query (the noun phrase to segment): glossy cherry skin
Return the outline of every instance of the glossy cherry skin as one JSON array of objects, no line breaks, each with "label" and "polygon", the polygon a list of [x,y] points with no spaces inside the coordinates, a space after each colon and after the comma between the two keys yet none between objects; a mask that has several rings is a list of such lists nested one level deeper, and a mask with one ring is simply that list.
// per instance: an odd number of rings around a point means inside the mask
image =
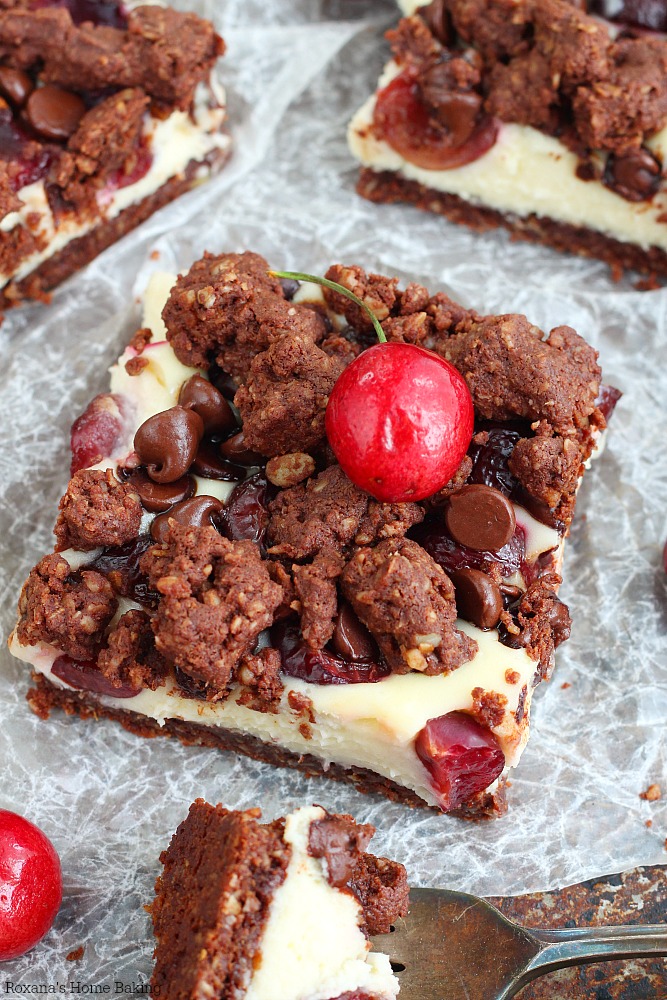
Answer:
[{"label": "glossy cherry skin", "polygon": [[0,962],[19,957],[36,945],[52,926],[62,900],[62,878],[59,858],[52,844],[38,828],[26,819],[10,811],[0,809]]},{"label": "glossy cherry skin", "polygon": [[454,712],[429,720],[417,736],[415,746],[417,754],[428,770],[444,811],[455,809],[475,794],[487,788],[501,773],[505,764],[504,755],[494,735],[464,712]]},{"label": "glossy cherry skin", "polygon": [[459,466],[472,437],[474,416],[472,400],[464,378],[454,367],[434,353],[413,345],[398,343],[374,344],[346,368],[332,390],[326,412],[326,432],[332,448],[343,470],[354,483],[381,501],[393,502],[416,501],[432,495],[446,484]]},{"label": "glossy cherry skin", "polygon": [[408,162],[427,170],[444,170],[457,168],[474,161],[486,153],[495,144],[500,124],[494,119],[483,115],[465,142],[453,146],[450,133],[431,120],[428,108],[421,99],[414,75],[408,70],[392,80],[378,95],[374,115],[374,122],[385,141]]}]

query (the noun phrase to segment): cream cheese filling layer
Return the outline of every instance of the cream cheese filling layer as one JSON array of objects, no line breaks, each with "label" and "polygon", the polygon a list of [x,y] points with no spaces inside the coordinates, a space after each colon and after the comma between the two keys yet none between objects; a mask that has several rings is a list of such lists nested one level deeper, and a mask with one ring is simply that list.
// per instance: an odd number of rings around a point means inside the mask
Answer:
[{"label": "cream cheese filling layer", "polygon": [[370,952],[370,944],[360,927],[361,907],[355,896],[331,886],[328,881],[325,860],[310,856],[308,849],[311,824],[327,815],[320,806],[299,809],[287,817],[283,839],[292,849],[284,883],[274,893],[261,943],[259,960],[247,989],[246,1000],[324,1000],[344,994],[364,991],[384,1000],[394,1000],[400,988],[392,972],[388,955]]},{"label": "cream cheese filling layer", "polygon": [[[20,281],[46,260],[54,255],[74,240],[88,233],[103,221],[114,219],[123,211],[154,193],[168,181],[183,174],[190,162],[203,160],[210,152],[228,150],[231,139],[220,131],[226,115],[224,90],[215,82],[198,87],[193,115],[181,110],[175,111],[164,120],[146,115],[143,130],[144,138],[154,157],[146,174],[136,182],[121,188],[104,188],[96,195],[101,216],[83,220],[68,215],[56,219],[50,209],[43,179],[25,186],[16,193],[23,207],[5,216],[0,222],[0,233],[9,233],[18,226],[29,229],[35,236],[46,241],[44,248],[21,260],[17,268],[0,274],[0,287],[11,280]],[[210,107],[209,87],[214,96],[217,106]],[[202,179],[208,175],[208,166],[202,165]]]},{"label": "cream cheese filling layer", "polygon": [[[496,632],[483,632],[461,619],[456,625],[480,644],[475,658],[447,675],[393,674],[374,684],[317,685],[299,679],[282,676],[285,688],[277,714],[263,713],[238,703],[241,687],[234,688],[226,701],[206,702],[185,697],[171,680],[154,691],[144,689],[132,698],[115,699],[106,695],[91,695],[107,708],[135,712],[162,725],[170,719],[246,734],[298,754],[311,754],[326,765],[361,766],[414,791],[430,805],[439,806],[428,772],[415,752],[414,739],[428,720],[455,711],[470,711],[473,707],[473,689],[478,688],[507,697],[501,722],[493,729],[510,768],[516,766],[528,738],[528,718],[536,664],[523,649],[512,649],[501,644]],[[58,688],[73,689],[52,673],[53,664],[60,651],[45,643],[29,646],[20,645],[14,634],[9,645],[13,655],[29,664]],[[313,722],[304,724],[304,716],[291,708],[289,696],[293,692],[311,700]],[[523,710],[517,723],[516,715],[523,697]],[[132,606],[128,601],[122,607],[123,612]]]},{"label": "cream cheese filling layer", "polygon": [[[645,247],[656,246],[667,250],[667,190],[661,189],[650,202],[629,202],[597,181],[583,181],[575,175],[580,160],[557,139],[528,126],[509,123],[501,123],[497,141],[483,156],[464,166],[449,170],[427,170],[407,161],[386,142],[374,136],[372,126],[377,94],[371,96],[355,115],[348,128],[348,141],[351,152],[363,165],[376,171],[390,171],[433,190],[458,196],[472,203],[489,207],[505,214],[525,217],[532,214],[576,226],[588,228],[620,240]],[[667,161],[667,128],[647,140],[646,144],[663,162]],[[401,70],[393,60],[386,66],[377,88],[381,91]]]}]

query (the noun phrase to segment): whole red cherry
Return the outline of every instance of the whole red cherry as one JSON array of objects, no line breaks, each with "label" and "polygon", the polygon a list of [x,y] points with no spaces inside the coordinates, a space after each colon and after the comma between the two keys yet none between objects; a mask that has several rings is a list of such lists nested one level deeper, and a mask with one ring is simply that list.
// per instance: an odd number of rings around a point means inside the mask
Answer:
[{"label": "whole red cherry", "polygon": [[6,961],[20,956],[36,945],[51,927],[62,901],[62,878],[59,858],[51,842],[36,826],[24,818],[8,810],[0,810],[0,961]]},{"label": "whole red cherry", "polygon": [[381,501],[393,502],[416,501],[434,494],[448,482],[462,461],[472,437],[474,417],[472,400],[465,380],[453,366],[433,352],[414,345],[399,343],[380,343],[366,350],[342,373],[331,392],[325,418],[327,437],[342,468],[354,483]]}]

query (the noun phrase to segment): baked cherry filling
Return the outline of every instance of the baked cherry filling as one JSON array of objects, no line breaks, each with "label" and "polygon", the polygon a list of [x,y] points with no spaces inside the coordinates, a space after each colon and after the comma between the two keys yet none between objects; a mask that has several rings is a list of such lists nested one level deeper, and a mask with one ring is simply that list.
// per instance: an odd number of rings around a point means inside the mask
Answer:
[{"label": "baked cherry filling", "polygon": [[86,22],[118,28],[125,28],[127,24],[127,17],[124,5],[117,0],[31,0],[29,7],[33,10],[48,8],[58,8],[68,10],[75,24]]},{"label": "baked cherry filling", "polygon": [[510,577],[515,573],[523,570],[525,562],[525,531],[519,524],[509,541],[497,551],[491,551],[474,549],[453,540],[448,532],[442,516],[430,518],[410,531],[410,537],[417,541],[448,574],[463,569],[473,569],[487,571],[494,565],[498,566],[503,577]]},{"label": "baked cherry filling", "polygon": [[508,424],[485,422],[481,427],[486,433],[486,442],[477,443],[474,438],[467,452],[474,464],[467,482],[482,484],[495,488],[518,504],[524,507],[536,519],[562,533],[566,526],[558,519],[554,511],[528,493],[510,471],[508,463],[515,446],[521,438],[531,436],[527,425],[522,425],[520,430]]},{"label": "baked cherry filling", "polygon": [[[435,118],[421,97],[415,74],[410,70],[405,70],[378,93],[374,116],[374,127],[380,136],[407,161],[427,170],[445,170],[460,167],[477,160],[493,146],[497,138],[499,127],[498,121],[482,114],[474,121],[469,121],[469,109],[462,106],[462,98],[469,95],[451,95],[451,109],[441,109],[439,116]],[[463,141],[461,123],[465,112],[468,134]],[[444,123],[449,116],[449,127]]]},{"label": "baked cherry filling", "polygon": [[661,0],[588,0],[588,9],[590,13],[596,14],[614,22],[661,32],[667,32],[667,5]]},{"label": "baked cherry filling", "polygon": [[504,755],[494,735],[463,712],[452,712],[429,721],[416,737],[415,748],[418,756],[429,772],[444,811],[455,809],[477,793],[488,787],[501,773],[505,764]]},{"label": "baked cherry filling", "polygon": [[110,680],[100,673],[94,661],[77,661],[65,654],[61,654],[54,662],[51,669],[53,675],[74,688],[116,698],[122,699],[135,697],[142,689],[126,686],[115,687]]},{"label": "baked cherry filling", "polygon": [[109,175],[104,189],[111,195],[114,191],[137,183],[147,174],[153,163],[154,157],[153,152],[143,137],[139,142],[132,158],[121,167]]},{"label": "baked cherry filling", "polygon": [[3,159],[12,162],[12,168],[9,173],[11,187],[15,191],[44,178],[47,174],[53,161],[54,150],[47,146],[38,147],[28,134],[15,120],[9,107],[0,107],[0,154]]},{"label": "baked cherry filling", "polygon": [[72,455],[70,475],[96,464],[112,454],[114,450],[122,441],[128,404],[123,395],[108,393],[99,395],[92,400],[84,412],[74,422],[71,429],[70,445]]},{"label": "baked cherry filling", "polygon": [[283,674],[312,683],[323,685],[336,684],[373,683],[381,680],[391,672],[389,667],[383,662],[378,654],[376,659],[362,659],[355,661],[347,659],[328,650],[314,650],[303,641],[298,624],[291,621],[275,624],[271,630],[271,644],[280,651]]},{"label": "baked cherry filling", "polygon": [[231,541],[250,540],[263,546],[269,521],[268,504],[274,492],[263,473],[258,473],[242,482],[238,483],[228,498],[220,517],[221,533]]},{"label": "baked cherry filling", "polygon": [[144,534],[119,546],[106,548],[88,567],[105,575],[117,593],[144,606],[155,607],[159,599],[159,595],[150,589],[147,578],[140,570],[139,563],[142,556],[154,542],[150,535]]}]

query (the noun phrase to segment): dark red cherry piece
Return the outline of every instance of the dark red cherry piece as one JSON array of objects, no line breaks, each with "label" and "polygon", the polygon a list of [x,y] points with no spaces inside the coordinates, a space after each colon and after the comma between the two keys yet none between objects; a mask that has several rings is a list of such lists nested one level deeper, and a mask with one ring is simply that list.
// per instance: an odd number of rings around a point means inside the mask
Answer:
[{"label": "dark red cherry piece", "polygon": [[416,737],[415,746],[417,754],[429,772],[443,811],[449,811],[457,808],[472,796],[488,787],[501,773],[505,764],[504,755],[494,735],[463,712],[453,712],[430,720]]},{"label": "dark red cherry piece", "polygon": [[83,413],[74,422],[71,429],[71,474],[96,464],[113,453],[115,449],[121,442],[125,424],[125,402],[122,396],[115,394],[101,394],[94,398]]},{"label": "dark red cherry piece", "polygon": [[7,961],[19,957],[32,948],[41,940],[53,924],[62,900],[62,877],[59,857],[52,844],[42,831],[26,819],[11,811],[2,809],[0,813],[0,961]]},{"label": "dark red cherry piece", "polygon": [[589,0],[588,11],[619,23],[661,32],[667,31],[667,7],[664,2],[653,0]]},{"label": "dark red cherry piece", "polygon": [[432,495],[446,484],[459,466],[471,441],[474,418],[473,404],[466,382],[454,367],[434,353],[413,345],[400,343],[380,343],[366,350],[345,369],[332,390],[326,412],[326,433],[340,465],[355,484],[380,500],[389,502],[416,501]]},{"label": "dark red cherry piece", "polygon": [[68,10],[76,25],[86,22],[124,29],[127,25],[127,18],[124,8],[124,4],[117,0],[30,0],[29,8],[33,10],[49,7],[63,8]]},{"label": "dark red cherry piece", "polygon": [[478,159],[494,145],[498,134],[499,123],[494,119],[483,114],[464,142],[454,145],[459,128],[448,129],[432,117],[428,107],[421,98],[414,74],[410,71],[405,71],[395,78],[378,94],[374,115],[375,128],[388,144],[407,161],[426,170],[445,170],[459,167]]},{"label": "dark red cherry piece", "polygon": [[234,487],[220,516],[220,532],[232,541],[249,540],[261,545],[264,540],[269,520],[268,505],[272,491],[264,475],[259,473]]},{"label": "dark red cherry piece", "polygon": [[271,630],[271,642],[281,653],[281,667],[284,674],[316,684],[325,685],[334,685],[358,683],[374,683],[381,680],[389,674],[390,670],[384,662],[367,660],[355,662],[345,660],[324,650],[314,650],[303,641],[298,625],[291,621],[277,623]]},{"label": "dark red cherry piece", "polygon": [[110,680],[99,672],[95,663],[86,661],[77,661],[63,653],[53,662],[52,671],[54,675],[74,688],[121,699],[136,697],[141,689],[127,686],[114,686]]},{"label": "dark red cherry piece", "polygon": [[473,569],[489,572],[494,565],[499,566],[503,576],[507,577],[525,569],[525,531],[520,525],[508,543],[496,552],[472,549],[453,540],[450,536],[442,519],[430,518],[422,524],[411,530],[410,537],[417,541],[448,574],[463,569]]}]

